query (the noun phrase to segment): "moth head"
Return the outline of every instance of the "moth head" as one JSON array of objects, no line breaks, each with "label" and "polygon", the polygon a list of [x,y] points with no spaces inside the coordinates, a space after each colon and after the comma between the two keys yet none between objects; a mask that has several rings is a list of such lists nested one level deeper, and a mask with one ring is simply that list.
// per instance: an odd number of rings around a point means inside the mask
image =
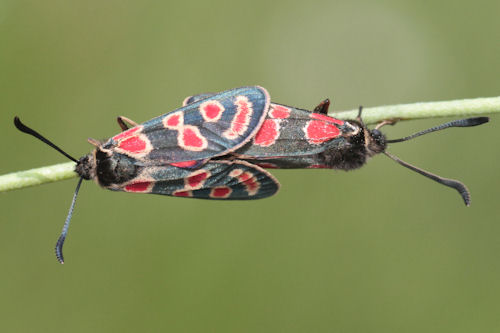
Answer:
[{"label": "moth head", "polygon": [[368,155],[371,156],[384,152],[387,146],[386,138],[384,134],[380,130],[376,129],[370,130],[366,127],[364,128],[365,138],[365,145]]},{"label": "moth head", "polygon": [[387,120],[380,123],[373,129],[369,130],[364,124],[361,118],[362,108],[361,105],[356,120],[364,130],[365,136],[365,145],[367,154],[370,156],[380,153],[382,153],[403,166],[443,185],[453,188],[458,191],[467,206],[470,206],[470,193],[465,185],[459,181],[442,177],[419,168],[401,160],[397,157],[386,152],[387,144],[397,143],[410,140],[419,136],[452,127],[470,127],[480,125],[489,121],[489,117],[478,117],[456,120],[445,123],[416,133],[412,135],[403,138],[388,140],[379,130],[382,126],[396,123],[392,120]]},{"label": "moth head", "polygon": [[87,180],[94,179],[96,174],[95,170],[96,170],[95,154],[96,150],[93,151],[93,152],[80,158],[77,163],[75,170],[83,179]]}]

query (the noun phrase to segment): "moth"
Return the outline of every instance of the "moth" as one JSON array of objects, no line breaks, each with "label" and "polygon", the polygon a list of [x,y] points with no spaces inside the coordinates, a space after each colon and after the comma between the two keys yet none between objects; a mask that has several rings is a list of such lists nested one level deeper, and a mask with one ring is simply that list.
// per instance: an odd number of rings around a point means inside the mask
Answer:
[{"label": "moth", "polygon": [[275,194],[280,187],[279,182],[263,168],[325,168],[347,170],[361,168],[371,156],[382,153],[404,166],[459,192],[467,206],[470,204],[470,195],[465,185],[458,181],[440,177],[411,165],[386,152],[387,144],[405,141],[421,135],[451,127],[467,127],[479,125],[488,121],[487,116],[452,121],[400,139],[388,140],[379,129],[390,122],[382,122],[371,130],[362,122],[360,106],[358,117],[352,120],[341,120],[327,115],[330,100],[324,100],[312,112],[302,109],[271,102],[269,94],[264,88],[257,86],[248,86],[215,93],[195,95],[185,99],[181,108],[139,124],[124,117],[116,118],[122,132],[104,141],[92,139],[88,140],[95,148],[88,154],[77,160],[40,134],[22,123],[17,116],[14,120],[15,126],[21,131],[34,136],[55,149],[76,163],[75,170],[80,176],[62,232],[56,244],[55,252],[60,263],[65,263],[62,250],[79,189],[83,179],[93,180],[99,185],[110,190],[216,200],[248,200],[265,198]]}]

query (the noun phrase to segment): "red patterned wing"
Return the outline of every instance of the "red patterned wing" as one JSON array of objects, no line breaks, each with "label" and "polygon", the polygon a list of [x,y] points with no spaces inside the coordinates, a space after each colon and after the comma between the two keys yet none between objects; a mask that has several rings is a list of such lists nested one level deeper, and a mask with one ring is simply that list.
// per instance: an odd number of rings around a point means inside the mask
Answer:
[{"label": "red patterned wing", "polygon": [[239,148],[249,141],[257,132],[264,121],[269,105],[269,95],[264,88],[253,86],[233,89],[216,94],[206,99],[197,101],[166,114],[153,119],[119,134],[110,139],[103,145],[103,149],[127,155],[136,159],[145,165],[157,165],[172,164],[182,167],[197,167],[197,161],[227,154]]},{"label": "red patterned wing", "polygon": [[123,184],[113,186],[108,189],[128,192],[141,193],[149,193],[181,197],[209,199],[240,200],[248,200],[264,198],[275,194],[279,188],[279,183],[270,173],[259,167],[244,161],[210,161],[201,167],[195,170],[174,167],[169,165],[143,167],[135,178]]},{"label": "red patterned wing", "polygon": [[[287,106],[271,102],[269,110],[261,127],[254,137],[243,147],[236,151],[235,155],[245,159],[256,158],[261,158],[303,156],[308,156],[320,153],[339,145],[342,145],[345,141],[341,134],[348,134],[357,129],[341,120],[319,113]],[[214,94],[208,93],[187,97],[182,103],[185,105],[209,98]]]},{"label": "red patterned wing", "polygon": [[344,140],[343,135],[347,135],[356,129],[346,122],[321,114],[278,104],[271,103],[267,116],[257,134],[243,147],[233,153],[239,157],[247,159],[252,158],[263,158],[297,156],[304,156],[318,154],[334,146],[341,144]]}]

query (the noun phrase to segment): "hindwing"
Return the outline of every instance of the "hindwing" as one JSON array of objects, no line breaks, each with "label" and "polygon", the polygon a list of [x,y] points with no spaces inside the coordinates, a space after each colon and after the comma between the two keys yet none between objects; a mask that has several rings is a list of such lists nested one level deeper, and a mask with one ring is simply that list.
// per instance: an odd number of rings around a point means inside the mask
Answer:
[{"label": "hindwing", "polygon": [[208,199],[247,200],[264,198],[275,194],[279,188],[279,183],[270,173],[259,167],[244,161],[233,160],[235,161],[217,160],[219,161],[210,161],[196,170],[174,167],[170,165],[143,167],[135,178],[125,183],[109,188],[114,190],[138,193],[149,193],[181,197],[186,197]]}]

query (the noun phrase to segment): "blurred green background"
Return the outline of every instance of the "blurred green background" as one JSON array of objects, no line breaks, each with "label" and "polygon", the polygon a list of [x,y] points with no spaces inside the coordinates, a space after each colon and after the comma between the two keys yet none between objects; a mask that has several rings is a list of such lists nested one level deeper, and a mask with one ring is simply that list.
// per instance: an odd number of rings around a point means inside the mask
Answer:
[{"label": "blurred green background", "polygon": [[[282,183],[282,191],[273,198],[252,202],[214,202],[110,192],[90,182],[83,183],[65,249],[66,265],[58,265],[52,250],[67,212],[77,179],[1,194],[0,253],[0,332],[500,332],[500,254],[498,116],[489,124],[478,128],[450,130],[393,146],[389,150],[406,160],[443,176],[462,179],[473,193],[472,207],[466,208],[456,193],[403,168],[383,156],[372,159],[364,169],[348,173],[325,170],[272,171]],[[500,2],[496,1],[254,1],[177,1],[0,1],[0,106],[1,174],[66,161],[49,147],[13,129],[12,118],[16,115],[78,157],[91,150],[86,137],[107,138],[120,131],[114,118],[121,114],[141,122],[178,107],[186,95],[255,84],[268,88],[273,101],[308,108],[329,96],[336,110],[388,104],[494,96],[500,95]],[[444,121],[444,119],[400,123],[384,130],[391,138],[399,137]]]}]

